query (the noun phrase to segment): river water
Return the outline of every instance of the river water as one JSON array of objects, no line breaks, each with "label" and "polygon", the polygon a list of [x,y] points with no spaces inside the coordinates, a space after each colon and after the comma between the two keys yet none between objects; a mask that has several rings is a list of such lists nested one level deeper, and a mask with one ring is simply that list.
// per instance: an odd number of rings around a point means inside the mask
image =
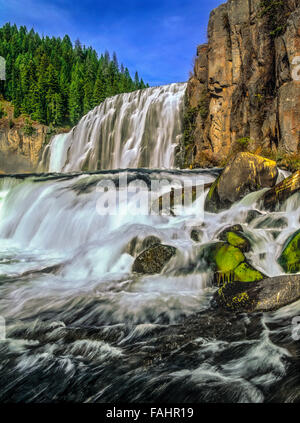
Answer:
[{"label": "river water", "polygon": [[[31,175],[24,177],[1,177],[0,182],[0,314],[5,320],[6,338],[0,341],[0,401],[53,402],[115,402],[119,401],[142,402],[155,401],[178,402],[239,402],[300,401],[299,342],[293,339],[293,318],[300,315],[300,301],[275,312],[254,314],[229,314],[211,307],[211,300],[215,289],[212,285],[212,273],[199,258],[203,246],[216,240],[221,229],[236,223],[241,224],[253,247],[247,258],[254,266],[270,277],[284,273],[276,261],[287,238],[299,228],[300,208],[300,194],[295,194],[273,214],[259,209],[259,199],[263,191],[249,195],[226,211],[216,214],[204,212],[204,198],[208,191],[202,191],[194,203],[180,212],[158,215],[128,212],[136,205],[136,198],[132,192],[125,203],[120,200],[114,214],[99,214],[99,202],[106,193],[99,190],[99,182],[110,179],[116,186],[116,193],[122,190],[117,181],[125,172],[134,189],[142,181],[148,187],[153,180],[180,181],[200,179],[204,184],[214,181],[220,169],[184,171],[135,169],[131,170],[73,174]],[[142,240],[149,236],[156,236],[165,244],[176,246],[177,252],[160,275],[135,275],[131,270],[137,251],[130,247],[132,239]],[[249,210],[258,210],[262,213],[250,222],[247,218]],[[193,241],[190,235],[193,228],[198,230],[199,242]],[[153,195],[157,197],[165,191],[160,187]]]}]

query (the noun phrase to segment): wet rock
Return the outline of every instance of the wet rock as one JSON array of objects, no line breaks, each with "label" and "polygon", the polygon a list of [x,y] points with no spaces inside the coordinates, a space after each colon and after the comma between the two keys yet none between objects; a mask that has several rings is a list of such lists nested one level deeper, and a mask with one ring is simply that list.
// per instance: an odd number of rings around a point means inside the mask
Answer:
[{"label": "wet rock", "polygon": [[259,220],[255,226],[253,227],[256,229],[277,229],[281,228],[282,229],[287,227],[288,225],[288,221],[285,217],[275,218],[271,215],[272,216],[266,216]]},{"label": "wet rock", "polygon": [[262,216],[262,213],[257,210],[251,210],[247,213],[246,222],[248,224],[249,224],[254,220],[259,217]]},{"label": "wet rock", "polygon": [[241,225],[235,225],[224,229],[218,236],[219,239],[228,243],[233,246],[238,248],[243,252],[249,252],[251,248],[251,245],[249,241],[243,233],[243,229]]},{"label": "wet rock", "polygon": [[278,170],[275,162],[250,153],[239,153],[231,160],[225,168],[222,173],[211,187],[205,202],[205,210],[212,212],[217,212],[229,208],[232,204],[241,199],[248,194],[266,187],[274,187],[278,176]]},{"label": "wet rock", "polygon": [[154,236],[151,235],[143,239],[141,239],[138,237],[134,237],[127,245],[124,251],[124,252],[129,254],[133,256],[136,256],[146,249],[152,246],[153,245],[162,243],[161,242],[161,241],[158,237]]},{"label": "wet rock", "polygon": [[251,282],[261,280],[265,277],[262,273],[251,266],[247,261],[242,251],[238,248],[224,242],[221,242],[210,245],[204,252],[204,258],[214,271],[214,285],[221,285],[222,283],[236,281]]},{"label": "wet rock", "polygon": [[300,273],[300,229],[296,233],[289,237],[284,246],[283,251],[278,260],[278,264],[279,263],[286,273]]},{"label": "wet rock", "polygon": [[300,170],[289,177],[266,192],[263,196],[261,200],[263,207],[267,210],[273,211],[281,204],[294,194],[297,192],[300,192]]},{"label": "wet rock", "polygon": [[161,273],[164,267],[176,253],[176,248],[168,245],[156,244],[147,249],[140,254],[136,259],[133,265],[132,270],[133,272],[145,274],[154,274]]},{"label": "wet rock", "polygon": [[224,284],[217,292],[214,297],[214,301],[221,307],[229,311],[248,312],[260,312],[273,311],[292,303],[300,299],[300,275],[289,275],[271,278],[267,278],[263,280],[249,283],[241,282],[233,282]]}]

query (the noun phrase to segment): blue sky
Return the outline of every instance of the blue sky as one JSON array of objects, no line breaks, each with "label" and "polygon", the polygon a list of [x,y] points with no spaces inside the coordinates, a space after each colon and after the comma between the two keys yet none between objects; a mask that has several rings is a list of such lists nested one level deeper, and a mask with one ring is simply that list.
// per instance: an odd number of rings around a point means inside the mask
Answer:
[{"label": "blue sky", "polygon": [[210,11],[225,1],[217,0],[154,0],[150,1],[142,0],[81,0],[0,0],[0,25],[9,22],[32,27],[42,35],[57,36],[69,35],[74,42],[77,38],[85,45],[94,47],[99,54],[107,49],[111,52],[116,51],[119,61],[124,63],[132,73],[137,70],[142,78],[151,85],[159,85],[174,82],[186,81],[192,68],[197,45],[206,41],[207,25]]}]

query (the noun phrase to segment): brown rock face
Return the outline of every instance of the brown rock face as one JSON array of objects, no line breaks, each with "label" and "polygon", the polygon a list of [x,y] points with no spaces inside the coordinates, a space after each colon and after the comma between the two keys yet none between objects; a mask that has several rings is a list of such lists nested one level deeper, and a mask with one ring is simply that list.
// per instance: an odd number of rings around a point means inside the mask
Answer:
[{"label": "brown rock face", "polygon": [[300,55],[300,0],[285,0],[281,6],[275,1],[269,14],[264,14],[261,0],[230,0],[211,12],[208,28],[208,43],[198,47],[194,70],[194,75],[190,78],[187,91],[187,106],[193,113],[193,129],[190,134],[191,149],[187,149],[193,156],[187,160],[201,166],[205,159],[215,164],[222,163],[228,156],[240,138],[247,138],[249,142],[249,150],[254,152],[258,149],[269,149],[274,152],[279,151],[290,154],[300,152],[300,81],[295,80],[298,63],[295,58]]},{"label": "brown rock face", "polygon": [[32,171],[36,170],[39,160],[41,151],[47,135],[47,127],[40,125],[36,125],[35,132],[31,135],[24,135],[23,128],[19,127],[10,129],[10,128],[4,126],[0,128],[0,170],[9,173],[16,173]]}]

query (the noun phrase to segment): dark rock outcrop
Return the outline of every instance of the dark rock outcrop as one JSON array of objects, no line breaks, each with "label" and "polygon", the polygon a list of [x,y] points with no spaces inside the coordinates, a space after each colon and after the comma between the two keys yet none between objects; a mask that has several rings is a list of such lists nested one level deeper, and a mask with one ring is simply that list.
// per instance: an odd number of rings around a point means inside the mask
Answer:
[{"label": "dark rock outcrop", "polygon": [[156,274],[161,272],[165,266],[176,253],[176,248],[168,245],[156,244],[147,249],[140,254],[136,259],[133,265],[132,270],[134,272],[142,274]]},{"label": "dark rock outcrop", "polygon": [[243,229],[241,225],[235,225],[224,229],[218,236],[219,239],[230,244],[231,245],[238,248],[243,252],[249,252],[251,248],[251,246],[249,241],[245,236],[243,232]]},{"label": "dark rock outcrop", "polygon": [[241,282],[235,282],[224,284],[217,292],[214,297],[214,301],[217,305],[230,311],[247,312],[258,312],[273,311],[292,303],[300,299],[300,275],[288,275],[271,278],[268,278],[263,280],[249,283]]},{"label": "dark rock outcrop", "polygon": [[278,174],[278,170],[275,162],[253,154],[247,153],[240,153],[230,160],[228,164],[212,186],[207,196],[205,203],[205,210],[212,212],[216,212],[227,208],[237,201],[241,199],[250,192],[253,192],[266,187],[273,187],[276,183]]},{"label": "dark rock outcrop", "polygon": [[286,200],[294,194],[300,191],[300,170],[289,177],[280,183],[275,186],[264,194],[261,200],[263,205],[264,209],[274,211],[278,205],[282,204]]}]

